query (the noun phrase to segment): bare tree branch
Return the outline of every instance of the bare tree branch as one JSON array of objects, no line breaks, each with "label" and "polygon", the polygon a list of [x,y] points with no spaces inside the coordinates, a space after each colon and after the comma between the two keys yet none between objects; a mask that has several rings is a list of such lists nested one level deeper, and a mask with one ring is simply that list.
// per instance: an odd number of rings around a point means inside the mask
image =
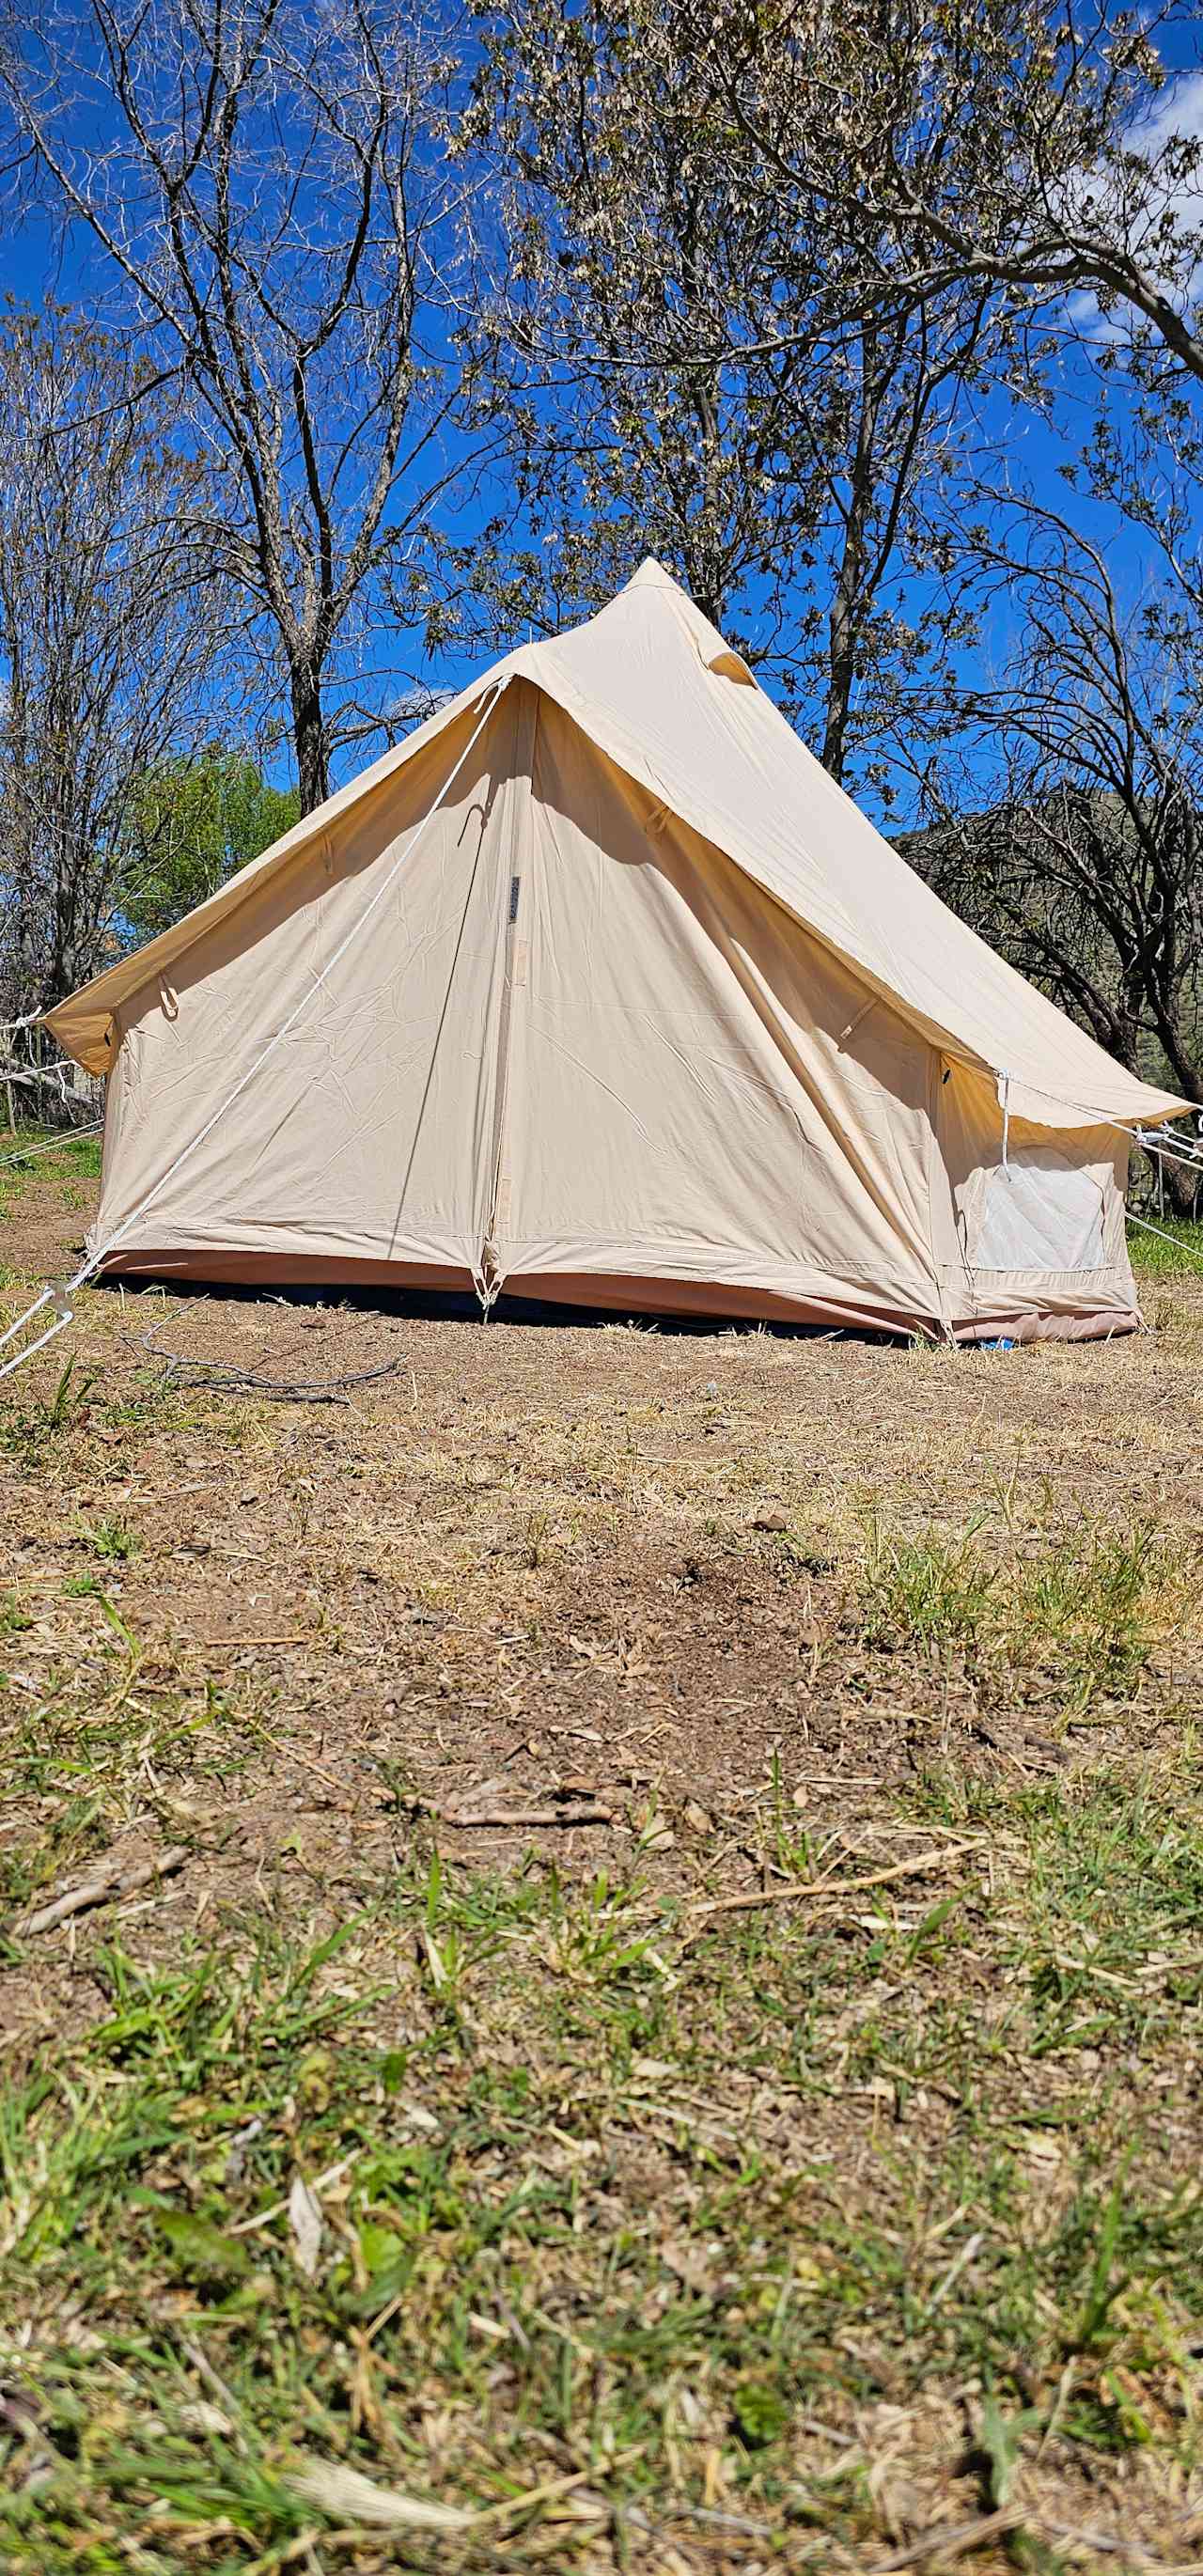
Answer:
[{"label": "bare tree branch", "polygon": [[134,333],[188,384],[197,448],[212,459],[222,507],[207,513],[204,532],[224,575],[250,586],[268,630],[287,697],[303,808],[324,797],[338,729],[337,687],[379,601],[379,580],[446,483],[439,443],[461,393],[463,366],[441,280],[460,258],[462,181],[438,143],[445,96],[456,67],[445,43],[373,0],[336,0],[316,13],[297,0],[169,0],[151,12],[135,0],[87,0],[49,11],[38,32],[11,6],[0,46],[0,89],[64,224],[87,230],[106,258]]}]

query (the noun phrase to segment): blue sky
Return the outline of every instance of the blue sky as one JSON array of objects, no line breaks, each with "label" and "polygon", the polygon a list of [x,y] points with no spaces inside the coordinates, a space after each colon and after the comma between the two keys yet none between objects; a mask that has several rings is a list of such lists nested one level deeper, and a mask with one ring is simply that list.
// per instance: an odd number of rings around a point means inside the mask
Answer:
[{"label": "blue sky", "polygon": [[[1068,336],[1051,421],[1019,410],[999,396],[987,398],[980,414],[981,435],[1008,477],[1047,492],[1062,491],[1072,514],[1084,510],[1058,481],[1060,467],[1079,450],[1101,393],[1090,344],[1101,345],[1101,326],[1085,299],[1067,318],[1086,339],[1085,349]],[[0,236],[0,291],[33,307],[50,298],[102,320],[111,318],[110,285],[102,255],[78,233],[64,241],[34,212]],[[462,686],[478,665],[473,657],[448,650],[427,664],[416,641],[382,633],[368,648],[367,661],[386,705],[404,697],[408,676],[436,689]],[[1175,31],[1173,60],[1182,73],[1146,133],[1133,136],[1137,142],[1156,141],[1171,120],[1179,131],[1203,132],[1203,74],[1194,69],[1198,44],[1189,28]],[[506,506],[505,489],[490,482],[448,495],[442,513],[455,538],[469,541],[487,514]],[[1135,600],[1145,574],[1139,547],[1130,537],[1122,538],[1095,512],[1085,522],[1111,549],[1122,587]],[[1007,606],[999,602],[983,634],[984,653],[995,667],[1005,666],[1010,640]],[[902,582],[898,594],[907,615],[920,621],[929,602],[922,584]],[[1119,376],[1106,379],[1106,400],[1122,407],[1124,397]],[[288,770],[283,753],[270,765],[281,783]],[[340,775],[365,754],[343,756]],[[864,800],[873,808],[877,801],[870,791]]]}]

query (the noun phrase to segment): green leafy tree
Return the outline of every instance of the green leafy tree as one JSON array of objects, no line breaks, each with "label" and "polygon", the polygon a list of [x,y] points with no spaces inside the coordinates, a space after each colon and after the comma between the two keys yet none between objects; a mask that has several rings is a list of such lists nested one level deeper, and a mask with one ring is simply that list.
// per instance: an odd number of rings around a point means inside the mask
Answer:
[{"label": "green leafy tree", "polygon": [[[962,743],[921,775],[923,797],[939,821],[908,844],[907,854],[959,913],[1130,1069],[1203,1107],[1203,450],[1183,422],[1148,407],[1118,433],[1099,422],[1091,446],[1058,490],[987,491],[964,540],[987,611],[1007,619],[1007,654],[996,680],[984,666],[968,676],[961,703]],[[1194,1176],[1169,1176],[1176,1205],[1193,1206]]]},{"label": "green leafy tree", "polygon": [[297,789],[280,790],[265,782],[256,764],[245,756],[209,749],[196,759],[168,759],[134,784],[129,821],[130,859],[121,894],[121,911],[138,941],[155,937],[286,832],[301,814]]}]

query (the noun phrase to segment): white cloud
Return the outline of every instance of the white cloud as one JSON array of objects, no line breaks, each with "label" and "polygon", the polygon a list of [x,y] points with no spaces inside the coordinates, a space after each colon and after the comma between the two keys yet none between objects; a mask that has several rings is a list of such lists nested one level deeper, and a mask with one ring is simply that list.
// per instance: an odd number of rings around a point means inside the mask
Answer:
[{"label": "white cloud", "polygon": [[[1168,215],[1178,237],[1203,236],[1203,164],[1187,154],[1187,168],[1157,168],[1175,142],[1203,145],[1203,72],[1191,72],[1170,80],[1145,113],[1127,127],[1123,139],[1127,151],[1149,164],[1150,181],[1138,181],[1130,194],[1131,176],[1117,168],[1082,172],[1067,184],[1063,211],[1069,220],[1085,223],[1092,232],[1112,228],[1118,241],[1136,258],[1148,257],[1156,275],[1158,257],[1157,236]],[[1130,312],[1101,313],[1094,295],[1082,291],[1067,297],[1065,309],[1071,322],[1089,337],[1119,342],[1129,339],[1134,323]],[[1160,282],[1180,310],[1195,304],[1203,293],[1203,260],[1184,272],[1161,276]]]},{"label": "white cloud", "polygon": [[1174,136],[1187,140],[1203,140],[1203,72],[1187,74],[1168,84],[1146,116],[1136,120],[1128,130],[1126,139],[1133,150],[1152,157]]}]

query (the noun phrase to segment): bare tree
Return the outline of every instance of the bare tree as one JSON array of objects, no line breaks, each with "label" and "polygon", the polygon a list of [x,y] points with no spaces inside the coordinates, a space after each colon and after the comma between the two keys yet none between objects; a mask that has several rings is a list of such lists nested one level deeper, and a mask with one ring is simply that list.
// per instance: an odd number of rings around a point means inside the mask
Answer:
[{"label": "bare tree", "polygon": [[118,346],[53,312],[39,321],[11,312],[0,329],[0,968],[5,1011],[14,1018],[53,1002],[97,969],[121,933],[121,898],[139,782],[163,757],[186,755],[220,716],[211,676],[224,611],[218,586],[201,580],[180,534],[200,499],[198,471],[173,448],[171,411]]},{"label": "bare tree", "polygon": [[433,504],[452,470],[440,442],[461,387],[440,273],[455,260],[455,205],[465,182],[436,147],[437,107],[451,69],[446,48],[382,0],[167,0],[71,0],[33,25],[11,8],[0,76],[30,170],[48,185],[63,220],[99,244],[112,297],[158,365],[186,388],[198,444],[213,466],[217,500],[203,531],[216,567],[244,590],[285,691],[304,811],[328,793],[330,753],[348,714],[332,702],[348,681],[381,579],[423,545]]},{"label": "bare tree", "polygon": [[729,167],[707,153],[692,63],[653,14],[604,4],[584,18],[556,0],[509,0],[489,13],[474,100],[460,127],[461,147],[491,153],[504,266],[494,299],[499,368],[491,399],[510,422],[515,512],[500,513],[463,567],[498,627],[544,624],[597,603],[650,551],[668,558],[704,612],[720,621],[738,598],[755,605],[758,634],[740,638],[757,655],[770,648],[815,493],[776,469],[790,391],[765,377],[754,414],[729,348],[740,314],[769,268],[773,212],[762,204],[746,226]]},{"label": "bare tree", "polygon": [[[853,0],[833,18],[827,0],[774,0],[753,12],[739,0],[716,0],[703,41],[729,115],[760,160],[760,185],[805,206],[808,224],[875,243],[872,257],[849,263],[842,280],[849,322],[926,307],[957,283],[1000,296],[1013,318],[1040,309],[1094,328],[1113,315],[1191,377],[1203,379],[1203,140],[1194,9],[1184,0],[1150,11],[1116,10],[1105,0],[1074,0],[1053,12],[1044,0],[955,0],[938,11],[913,10],[894,0]],[[804,68],[819,113],[781,114],[782,63]],[[674,0],[692,23],[695,0]],[[1189,70],[1173,68],[1185,46]]]},{"label": "bare tree", "polygon": [[[1137,440],[1123,457],[1110,441],[1091,484],[1097,533],[1088,533],[1057,504],[1032,494],[995,504],[974,530],[984,581],[1017,624],[1001,680],[973,687],[964,702],[978,810],[958,813],[946,777],[937,800],[943,819],[908,850],[954,907],[1077,1018],[1121,1062],[1203,1104],[1203,525],[1198,492],[1160,476]],[[1127,600],[1114,564],[1125,560],[1124,524],[1097,525],[1105,485],[1113,508],[1127,497],[1127,532],[1159,519],[1160,571],[1147,568]],[[996,760],[994,793],[981,805],[982,761]]]},{"label": "bare tree", "polygon": [[[783,192],[749,120],[734,113],[698,0],[631,8],[606,0],[584,17],[560,0],[504,0],[490,12],[484,72],[464,129],[474,146],[490,146],[499,168],[510,264],[498,302],[502,345],[512,354],[504,394],[519,435],[518,493],[528,542],[516,567],[510,526],[499,522],[470,569],[510,627],[594,602],[648,549],[665,555],[700,604],[774,680],[838,778],[854,737],[869,735],[900,677],[940,647],[936,623],[920,634],[899,605],[900,583],[927,541],[925,504],[950,473],[965,389],[987,361],[986,297],[958,286],[927,305],[846,325],[849,273],[868,256],[862,218],[817,223],[798,188]],[[812,130],[829,116],[823,49],[803,38],[777,51],[770,102],[774,130]]]},{"label": "bare tree", "polygon": [[[938,585],[930,585],[928,611],[921,628],[899,603],[905,576],[917,576],[945,518],[947,496],[959,473],[958,405],[988,360],[982,299],[959,296],[905,313],[869,319],[842,335],[828,359],[824,410],[799,409],[795,438],[814,436],[828,501],[815,546],[821,639],[814,690],[820,713],[819,755],[831,775],[842,782],[852,740],[896,732],[901,706],[920,695],[929,711],[941,692],[940,672],[957,619],[940,611]],[[879,762],[879,784],[886,785],[886,767]]]}]

